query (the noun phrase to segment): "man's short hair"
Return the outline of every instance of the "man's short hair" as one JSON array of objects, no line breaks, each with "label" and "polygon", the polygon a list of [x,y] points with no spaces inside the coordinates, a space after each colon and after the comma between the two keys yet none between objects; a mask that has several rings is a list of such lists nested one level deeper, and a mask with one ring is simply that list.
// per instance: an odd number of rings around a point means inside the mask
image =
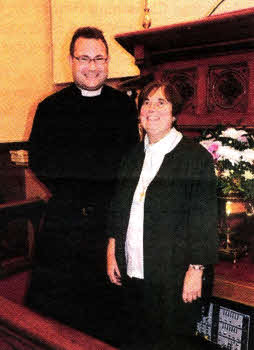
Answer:
[{"label": "man's short hair", "polygon": [[79,37],[80,38],[93,39],[100,40],[104,43],[106,50],[107,56],[108,54],[108,45],[106,40],[101,30],[95,27],[92,27],[88,26],[86,27],[81,27],[76,30],[73,35],[70,45],[70,54],[73,58],[74,55],[74,51],[75,43]]}]

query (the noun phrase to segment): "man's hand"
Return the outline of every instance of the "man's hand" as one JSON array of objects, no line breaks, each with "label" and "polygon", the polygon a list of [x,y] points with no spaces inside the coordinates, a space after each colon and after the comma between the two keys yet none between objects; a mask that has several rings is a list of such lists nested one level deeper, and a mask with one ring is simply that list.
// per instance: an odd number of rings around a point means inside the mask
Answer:
[{"label": "man's hand", "polygon": [[184,280],[182,298],[185,303],[189,302],[190,303],[200,297],[201,297],[202,284],[202,280],[203,270],[196,270],[190,267],[189,268],[185,274],[185,278]]},{"label": "man's hand", "polygon": [[121,286],[121,275],[116,261],[115,254],[115,239],[110,237],[107,249],[107,274],[111,282],[119,286]]}]

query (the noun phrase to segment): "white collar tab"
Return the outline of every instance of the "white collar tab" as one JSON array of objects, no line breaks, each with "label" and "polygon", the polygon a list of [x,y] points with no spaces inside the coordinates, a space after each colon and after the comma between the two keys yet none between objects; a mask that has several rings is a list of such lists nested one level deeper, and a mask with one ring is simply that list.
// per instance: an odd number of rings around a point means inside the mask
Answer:
[{"label": "white collar tab", "polygon": [[96,90],[90,91],[91,90],[80,89],[81,91],[82,96],[89,97],[99,96],[101,94],[102,88],[102,87]]}]

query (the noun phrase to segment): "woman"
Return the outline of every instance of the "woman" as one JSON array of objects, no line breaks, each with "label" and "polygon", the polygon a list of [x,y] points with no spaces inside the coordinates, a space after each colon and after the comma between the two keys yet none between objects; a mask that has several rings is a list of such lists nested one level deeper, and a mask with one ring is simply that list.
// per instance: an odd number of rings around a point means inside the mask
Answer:
[{"label": "woman", "polygon": [[111,207],[109,229],[110,235],[107,253],[107,271],[110,281],[115,284],[124,286],[129,323],[125,325],[129,344],[154,344],[155,348],[173,340],[168,336],[177,334],[192,335],[201,312],[203,275],[206,267],[216,262],[216,183],[212,159],[209,153],[201,146],[187,139],[175,129],[174,124],[182,106],[181,99],[174,87],[168,83],[151,82],[140,94],[138,103],[141,129],[145,134],[144,141],[136,146],[123,161],[120,171],[118,189]]}]

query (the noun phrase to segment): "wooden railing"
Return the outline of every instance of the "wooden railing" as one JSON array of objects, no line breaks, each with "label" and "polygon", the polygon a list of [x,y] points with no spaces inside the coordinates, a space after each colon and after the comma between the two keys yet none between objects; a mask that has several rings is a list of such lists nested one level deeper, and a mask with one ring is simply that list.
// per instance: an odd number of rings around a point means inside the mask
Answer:
[{"label": "wooden railing", "polygon": [[32,260],[34,244],[34,235],[39,231],[45,208],[45,201],[39,198],[32,199],[14,200],[1,204],[0,205],[0,277],[7,275],[30,264]]},{"label": "wooden railing", "polygon": [[0,296],[0,345],[4,348],[16,349],[51,350],[116,350],[115,348],[81,332],[80,332],[51,319],[43,317],[22,306],[12,302]]}]

